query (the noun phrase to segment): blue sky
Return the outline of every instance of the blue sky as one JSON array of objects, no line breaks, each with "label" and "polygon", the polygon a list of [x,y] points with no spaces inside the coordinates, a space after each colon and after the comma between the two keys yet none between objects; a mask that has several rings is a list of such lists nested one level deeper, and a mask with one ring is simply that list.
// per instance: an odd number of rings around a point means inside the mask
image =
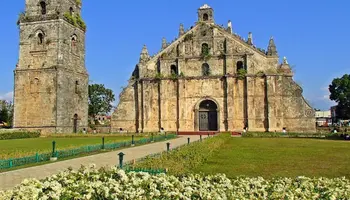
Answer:
[{"label": "blue sky", "polygon": [[[234,31],[246,39],[249,31],[253,33],[255,45],[262,48],[267,47],[270,36],[274,36],[280,57],[286,56],[296,72],[294,79],[301,84],[304,90],[304,95],[315,108],[328,109],[333,103],[329,101],[327,88],[334,77],[339,77],[346,73],[350,73],[350,56],[349,52],[350,40],[350,2],[345,0],[332,1],[322,0],[295,0],[291,1],[269,0],[265,1],[257,0],[244,1],[222,0],[186,0],[169,1],[153,0],[144,1],[136,0],[123,1],[109,0],[99,1],[83,0],[83,17],[87,25],[86,46],[86,64],[92,83],[102,83],[113,90],[118,99],[121,87],[125,86],[137,62],[143,45],[147,45],[150,53],[154,54],[160,49],[162,37],[166,37],[169,42],[178,36],[179,23],[183,23],[186,29],[193,25],[197,19],[197,9],[205,3],[214,8],[216,23],[226,25],[228,20],[232,21]],[[2,6],[0,16],[2,27],[0,33],[0,98],[10,99],[13,89],[13,71],[18,59],[18,51],[19,35],[16,23],[19,13],[24,10],[25,0],[16,0],[14,1],[6,1],[6,5]]]}]

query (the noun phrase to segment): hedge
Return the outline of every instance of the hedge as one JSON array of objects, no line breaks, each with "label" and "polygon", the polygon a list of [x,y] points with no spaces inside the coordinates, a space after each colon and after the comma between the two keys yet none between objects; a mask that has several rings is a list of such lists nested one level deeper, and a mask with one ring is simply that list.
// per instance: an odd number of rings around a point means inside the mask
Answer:
[{"label": "hedge", "polygon": [[268,137],[281,137],[298,138],[325,138],[331,134],[313,133],[292,133],[286,132],[288,133],[274,132],[248,132],[241,135],[244,137],[259,137],[263,138]]},{"label": "hedge", "polygon": [[6,132],[0,133],[0,140],[10,140],[17,139],[32,138],[36,138],[40,137],[40,132],[30,132],[20,131],[17,131],[13,132]]}]

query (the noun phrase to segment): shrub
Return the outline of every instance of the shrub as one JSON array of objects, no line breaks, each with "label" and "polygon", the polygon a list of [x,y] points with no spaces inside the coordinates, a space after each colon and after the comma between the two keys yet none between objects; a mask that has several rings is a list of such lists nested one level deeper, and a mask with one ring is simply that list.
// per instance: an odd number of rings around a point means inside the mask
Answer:
[{"label": "shrub", "polygon": [[40,137],[40,132],[30,132],[20,131],[17,131],[13,132],[8,132],[0,133],[0,140],[10,140],[17,139],[32,138],[36,138]]},{"label": "shrub", "polygon": [[295,133],[289,132],[285,133],[277,132],[249,132],[241,134],[243,135],[241,136],[245,137],[259,137],[263,138],[276,137],[281,137],[298,138],[307,138],[311,137],[320,138],[325,138],[326,136],[326,134],[316,133]]},{"label": "shrub", "polygon": [[77,14],[76,16],[72,15],[68,12],[66,12],[65,14],[64,12],[64,17],[68,22],[74,26],[79,27],[85,31],[86,31],[86,25],[84,21],[83,20],[80,15]]},{"label": "shrub", "polygon": [[192,143],[181,148],[174,150],[169,153],[163,154],[159,157],[150,157],[152,156],[147,157],[141,162],[136,164],[131,167],[142,168],[151,168],[155,166],[164,169],[168,169],[171,174],[180,175],[186,173],[190,173],[190,170],[199,166],[205,162],[215,151],[220,149],[220,148],[225,142],[226,136],[223,134],[216,137],[207,139],[202,142],[198,142]]},{"label": "shrub", "polygon": [[239,80],[243,80],[246,76],[247,72],[247,70],[243,69],[239,69],[237,73],[237,76]]}]

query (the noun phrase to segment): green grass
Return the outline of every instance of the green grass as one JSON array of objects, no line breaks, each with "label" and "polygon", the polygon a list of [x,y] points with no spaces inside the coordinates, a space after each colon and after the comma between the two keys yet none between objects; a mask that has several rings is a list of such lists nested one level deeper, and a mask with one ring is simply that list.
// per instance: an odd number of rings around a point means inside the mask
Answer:
[{"label": "green grass", "polygon": [[[57,150],[67,149],[71,149],[76,148],[82,146],[91,145],[102,144],[102,137],[97,136],[93,137],[54,137],[26,139],[8,140],[0,140],[0,159],[17,158],[27,156],[33,156],[36,152],[40,153],[47,152],[52,152],[52,141],[56,141],[56,146]],[[110,136],[105,138],[105,143],[115,143],[123,141],[131,141],[131,136]],[[140,136],[135,138],[136,141],[144,137]]]},{"label": "green grass", "polygon": [[[329,177],[329,178],[346,176],[350,178],[350,142],[320,139],[303,139],[281,138],[239,138],[231,137],[227,134],[223,134],[214,138],[203,141],[207,145],[199,144],[194,144],[193,146],[185,147],[179,151],[175,151],[167,156],[161,156],[160,168],[168,168],[171,174],[173,170],[177,174],[184,172],[211,174],[223,173],[232,178],[239,176],[255,177],[260,176],[265,178],[306,176],[311,177]],[[198,162],[186,168],[182,169],[173,163],[181,163],[181,159],[189,160],[196,160],[196,158],[200,158]],[[152,166],[152,163],[159,163],[159,161],[146,160],[144,163],[138,164],[138,167],[147,167]],[[205,155],[193,153],[179,157],[181,152],[209,152]],[[219,147],[213,145],[213,143],[220,143]],[[214,150],[210,152],[202,148]]]}]

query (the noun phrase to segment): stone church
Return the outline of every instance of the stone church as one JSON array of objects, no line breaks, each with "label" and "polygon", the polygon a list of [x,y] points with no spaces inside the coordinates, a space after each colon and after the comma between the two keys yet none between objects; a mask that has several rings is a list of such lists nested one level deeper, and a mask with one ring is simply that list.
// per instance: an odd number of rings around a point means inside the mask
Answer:
[{"label": "stone church", "polygon": [[251,32],[246,41],[233,32],[231,22],[225,27],[215,24],[214,11],[210,6],[204,5],[198,9],[198,20],[194,26],[185,32],[183,25],[180,25],[178,39],[168,44],[164,38],[161,50],[153,56],[150,56],[145,45],[142,50],[139,61],[127,85],[120,95],[120,101],[112,117],[112,131],[123,130],[135,132],[149,132],[158,131],[163,128],[167,131],[242,131],[245,127],[250,131],[281,131],[285,128],[288,132],[315,132],[315,121],[313,108],[307,103],[302,95],[302,88],[293,79],[293,73],[285,57],[281,64],[273,37],[269,40],[267,50],[257,48],[254,44]]},{"label": "stone church", "polygon": [[20,34],[19,60],[14,73],[15,84],[14,89],[14,128],[32,130],[40,130],[44,133],[69,133],[81,131],[88,128],[88,75],[85,66],[85,33],[86,27],[84,22],[80,16],[81,12],[81,1],[77,0],[25,0],[25,12],[21,14],[18,23]]}]

